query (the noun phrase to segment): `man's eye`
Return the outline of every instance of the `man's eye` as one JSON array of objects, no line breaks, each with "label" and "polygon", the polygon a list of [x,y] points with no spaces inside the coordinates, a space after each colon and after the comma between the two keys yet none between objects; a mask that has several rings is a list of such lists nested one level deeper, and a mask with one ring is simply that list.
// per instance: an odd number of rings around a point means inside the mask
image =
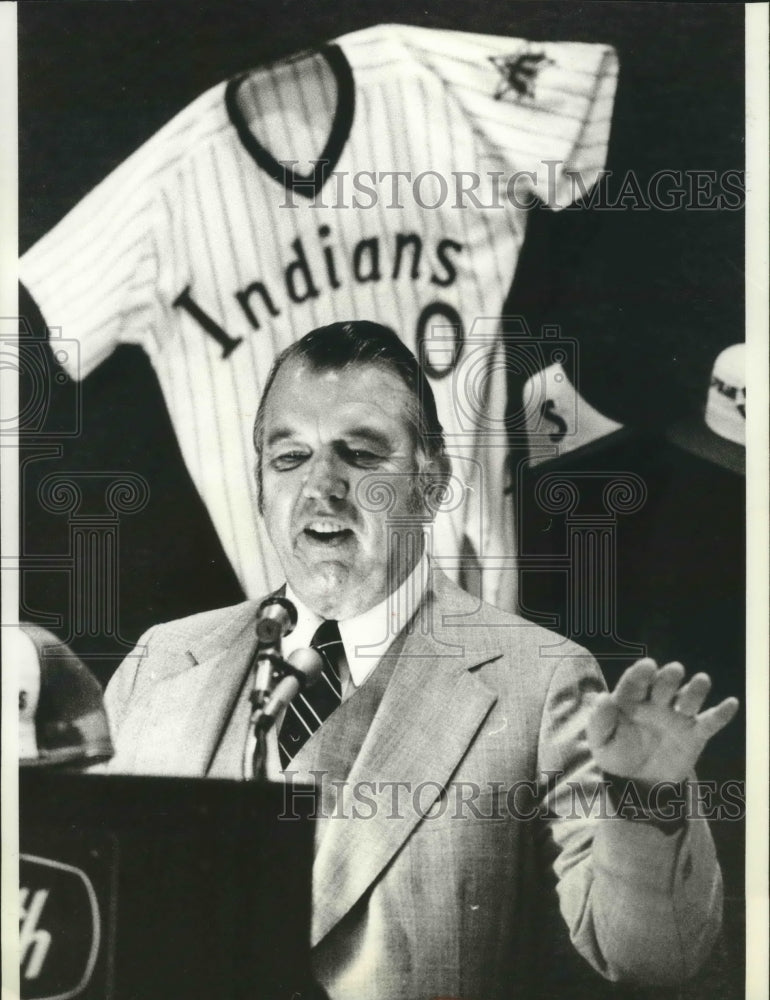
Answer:
[{"label": "man's eye", "polygon": [[277,471],[288,471],[297,467],[305,460],[307,454],[297,451],[281,453],[270,459],[270,464],[273,469]]},{"label": "man's eye", "polygon": [[364,449],[347,449],[346,454],[347,460],[360,467],[368,467],[379,464],[382,460],[380,455]]}]

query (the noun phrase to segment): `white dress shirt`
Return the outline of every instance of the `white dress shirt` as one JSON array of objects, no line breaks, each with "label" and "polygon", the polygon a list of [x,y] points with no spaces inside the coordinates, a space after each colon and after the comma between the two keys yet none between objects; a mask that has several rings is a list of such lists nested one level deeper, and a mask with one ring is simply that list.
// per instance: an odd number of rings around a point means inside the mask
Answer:
[{"label": "white dress shirt", "polygon": [[[396,590],[377,605],[357,616],[338,622],[347,662],[341,665],[342,701],[346,700],[363,684],[379,663],[396,637],[408,623],[421,603],[427,587],[430,567],[427,554],[425,552],[411,573]],[[323,619],[304,604],[287,583],[286,596],[297,609],[297,623],[293,631],[282,640],[281,653],[285,659],[296,650],[309,647],[313,636]],[[277,735],[286,713],[282,713],[268,734],[266,771],[269,780],[280,781],[285,780],[280,761]],[[250,727],[245,755],[247,770],[252,759],[255,743],[254,735]]]}]

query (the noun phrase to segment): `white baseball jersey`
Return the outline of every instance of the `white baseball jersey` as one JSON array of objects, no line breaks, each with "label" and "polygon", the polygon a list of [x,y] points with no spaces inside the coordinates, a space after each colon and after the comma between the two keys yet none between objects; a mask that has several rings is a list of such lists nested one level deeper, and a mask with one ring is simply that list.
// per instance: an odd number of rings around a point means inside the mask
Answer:
[{"label": "white baseball jersey", "polygon": [[51,325],[80,341],[80,379],[124,341],[143,345],[157,373],[185,461],[247,595],[259,596],[282,581],[281,571],[256,510],[252,423],[265,379],[277,353],[314,327],[341,320],[368,319],[391,325],[427,366],[454,466],[451,495],[435,521],[433,557],[452,576],[473,587],[471,564],[480,563],[484,598],[504,606],[513,605],[515,544],[511,498],[505,495],[506,385],[499,318],[524,238],[528,209],[536,198],[555,209],[568,204],[595,183],[605,163],[617,71],[615,53],[605,46],[579,43],[532,43],[518,39],[386,24],[352,33],[323,48],[246,74],[205,92],[126,160],[23,257],[20,274]]}]

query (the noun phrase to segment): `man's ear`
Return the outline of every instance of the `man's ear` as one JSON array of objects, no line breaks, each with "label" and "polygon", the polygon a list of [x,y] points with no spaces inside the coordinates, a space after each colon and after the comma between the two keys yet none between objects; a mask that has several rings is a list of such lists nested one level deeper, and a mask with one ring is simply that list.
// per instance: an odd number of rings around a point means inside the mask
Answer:
[{"label": "man's ear", "polygon": [[427,514],[433,519],[447,497],[450,487],[450,481],[452,472],[450,458],[443,454],[426,460],[419,474],[421,499]]},{"label": "man's ear", "polygon": [[262,459],[261,454],[258,453],[254,466],[254,474],[256,487],[257,505],[258,513],[262,516],[264,513],[262,478]]}]

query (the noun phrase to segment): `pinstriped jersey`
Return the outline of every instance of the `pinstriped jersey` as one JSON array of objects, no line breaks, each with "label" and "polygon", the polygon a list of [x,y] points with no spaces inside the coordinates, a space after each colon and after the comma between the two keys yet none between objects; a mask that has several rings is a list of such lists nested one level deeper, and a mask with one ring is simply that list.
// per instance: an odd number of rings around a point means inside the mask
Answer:
[{"label": "pinstriped jersey", "polygon": [[82,378],[123,342],[140,344],[152,359],[187,466],[247,595],[260,596],[280,583],[283,576],[256,510],[252,424],[262,388],[276,354],[315,327],[342,320],[371,319],[393,327],[424,364],[434,390],[454,470],[449,492],[435,522],[431,547],[436,564],[495,604],[513,606],[514,515],[506,491],[505,377],[499,315],[514,274],[532,203],[561,209],[590,188],[604,167],[617,71],[615,53],[606,46],[580,43],[532,43],[519,39],[385,24],[353,33],[315,51],[260,68],[214,87],[183,110],[106,178],[22,258],[20,274],[49,322],[80,342],[80,369],[69,374]]}]

